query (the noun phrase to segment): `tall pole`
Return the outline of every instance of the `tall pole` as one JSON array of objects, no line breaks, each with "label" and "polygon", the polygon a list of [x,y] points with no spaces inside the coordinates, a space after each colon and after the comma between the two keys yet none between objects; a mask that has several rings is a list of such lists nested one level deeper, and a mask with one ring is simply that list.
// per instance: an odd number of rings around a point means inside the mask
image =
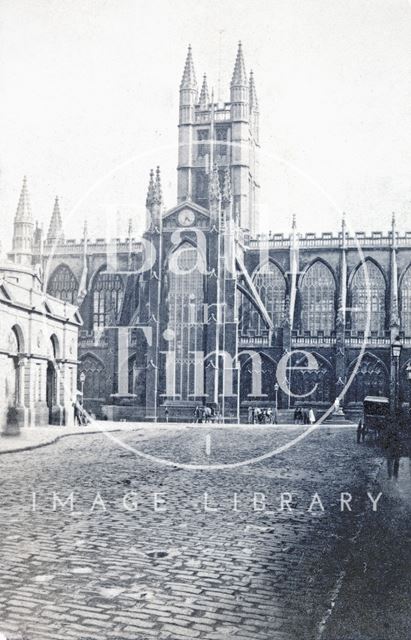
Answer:
[{"label": "tall pole", "polygon": [[240,424],[241,420],[240,412],[241,408],[240,397],[240,391],[241,387],[240,384],[241,366],[238,360],[237,363],[237,424]]}]

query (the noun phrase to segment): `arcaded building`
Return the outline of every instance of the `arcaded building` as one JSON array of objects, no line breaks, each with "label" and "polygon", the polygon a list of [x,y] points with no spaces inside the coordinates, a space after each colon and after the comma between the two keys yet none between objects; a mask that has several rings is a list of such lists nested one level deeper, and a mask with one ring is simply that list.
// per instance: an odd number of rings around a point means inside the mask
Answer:
[{"label": "arcaded building", "polygon": [[24,181],[14,221],[14,233],[13,248],[7,259],[3,257],[0,263],[0,434],[17,433],[22,427],[56,425],[73,425],[74,419],[73,404],[77,399],[78,332],[81,322],[77,306],[53,297],[44,291],[40,264],[33,265],[32,247],[34,226],[32,221],[26,179]]},{"label": "arcaded building", "polygon": [[[404,372],[411,358],[411,233],[398,233],[394,218],[390,230],[349,235],[342,219],[340,228],[320,235],[300,234],[294,221],[289,235],[272,232],[257,236],[258,200],[259,107],[253,73],[247,74],[241,44],[237,53],[227,102],[217,103],[209,93],[206,76],[198,88],[192,53],[189,48],[180,86],[178,137],[177,199],[171,210],[164,207],[159,169],[150,174],[146,205],[146,227],[143,238],[89,238],[86,227],[81,240],[64,239],[62,218],[57,200],[46,239],[36,237],[32,248],[45,269],[48,294],[78,306],[84,323],[79,338],[79,371],[85,372],[84,403],[93,414],[121,419],[161,419],[167,407],[170,417],[190,418],[199,403],[213,404],[228,421],[246,415],[248,406],[278,405],[280,411],[292,410],[296,403],[307,403],[320,413],[338,398],[346,413],[356,413],[365,395],[384,395],[402,402],[410,401],[410,385]],[[402,348],[399,362],[393,358],[391,344],[399,338]],[[307,353],[314,355],[315,366],[307,360]]]}]

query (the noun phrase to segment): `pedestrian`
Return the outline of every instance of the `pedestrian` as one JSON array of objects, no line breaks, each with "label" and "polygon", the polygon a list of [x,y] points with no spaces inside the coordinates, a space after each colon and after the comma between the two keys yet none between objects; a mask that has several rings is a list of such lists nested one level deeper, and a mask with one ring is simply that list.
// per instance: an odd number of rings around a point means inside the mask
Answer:
[{"label": "pedestrian", "polygon": [[361,417],[358,424],[357,429],[357,443],[364,442],[365,438],[365,429],[363,417]]},{"label": "pedestrian", "polygon": [[299,418],[299,408],[296,406],[294,410],[294,424],[298,424]]},{"label": "pedestrian", "polygon": [[79,413],[78,406],[76,402],[73,402],[74,416],[74,424],[77,424],[77,426],[80,426],[80,418]]},{"label": "pedestrian", "polygon": [[249,406],[248,409],[248,424],[252,424],[253,422],[253,410],[252,406]]},{"label": "pedestrian", "polygon": [[200,409],[198,405],[197,405],[195,409],[194,414],[195,420],[194,418],[195,423],[198,423],[200,419]]},{"label": "pedestrian", "polygon": [[314,424],[316,419],[315,416],[314,412],[312,408],[310,408],[308,412],[308,420],[311,425]]},{"label": "pedestrian", "polygon": [[169,411],[167,406],[165,409],[165,418],[167,424],[169,421]]},{"label": "pedestrian", "polygon": [[279,408],[275,407],[272,418],[273,418],[273,422],[274,424],[278,424],[279,420],[279,416],[278,409]]}]

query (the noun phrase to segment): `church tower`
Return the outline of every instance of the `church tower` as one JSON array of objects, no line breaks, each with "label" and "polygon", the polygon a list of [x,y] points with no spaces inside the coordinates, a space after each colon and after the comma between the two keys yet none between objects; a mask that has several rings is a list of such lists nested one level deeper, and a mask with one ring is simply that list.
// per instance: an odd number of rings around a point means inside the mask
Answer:
[{"label": "church tower", "polygon": [[239,42],[230,88],[230,101],[222,103],[214,100],[213,91],[210,96],[206,75],[204,75],[200,94],[198,92],[191,46],[189,47],[180,88],[178,178],[178,203],[190,200],[209,210],[209,181],[214,165],[217,164],[221,186],[223,186],[223,177],[228,169],[231,177],[234,218],[240,226],[254,234],[257,226],[257,193],[259,188],[257,155],[259,146],[258,137],[258,126],[259,114],[253,73],[247,78],[242,46]]}]

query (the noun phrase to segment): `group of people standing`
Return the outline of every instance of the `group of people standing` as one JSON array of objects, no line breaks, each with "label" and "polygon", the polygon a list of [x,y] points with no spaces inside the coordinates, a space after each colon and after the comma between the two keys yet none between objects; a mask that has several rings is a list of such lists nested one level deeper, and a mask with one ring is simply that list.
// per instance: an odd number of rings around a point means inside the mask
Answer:
[{"label": "group of people standing", "polygon": [[297,406],[294,411],[294,424],[314,424],[316,420],[315,414],[312,408],[304,407],[299,407]]},{"label": "group of people standing", "polygon": [[248,409],[248,424],[278,424],[278,412],[276,408],[273,411],[271,408],[263,409],[258,407],[254,407],[250,406]]}]

